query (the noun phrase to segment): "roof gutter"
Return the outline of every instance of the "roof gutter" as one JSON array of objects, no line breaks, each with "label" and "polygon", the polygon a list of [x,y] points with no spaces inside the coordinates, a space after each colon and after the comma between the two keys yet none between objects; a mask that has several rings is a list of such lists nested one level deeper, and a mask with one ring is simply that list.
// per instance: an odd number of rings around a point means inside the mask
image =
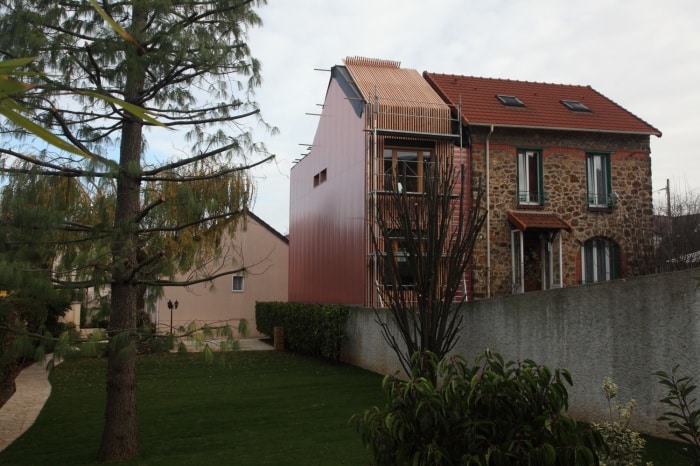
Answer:
[{"label": "roof gutter", "polygon": [[[644,135],[653,135],[659,137],[663,136],[661,132],[657,130],[656,132],[631,131],[613,130],[605,130],[593,128],[581,128],[559,127],[529,126],[531,125],[517,125],[499,124],[498,126],[502,128],[523,129],[551,130],[560,131],[589,132],[593,132],[615,134]],[[494,128],[494,125],[490,123],[481,123],[469,122],[469,126],[477,126]]]}]

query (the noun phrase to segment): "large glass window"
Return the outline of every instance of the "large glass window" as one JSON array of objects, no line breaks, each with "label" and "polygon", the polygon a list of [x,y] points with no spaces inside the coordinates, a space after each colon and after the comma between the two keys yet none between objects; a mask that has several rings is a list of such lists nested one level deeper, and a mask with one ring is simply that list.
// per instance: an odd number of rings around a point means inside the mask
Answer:
[{"label": "large glass window", "polygon": [[[386,239],[385,246],[387,252],[384,256],[384,282],[385,286],[392,286],[396,284],[402,287],[410,288],[416,285],[416,278],[414,273],[416,265],[415,262],[416,256],[412,254],[423,254],[423,250],[424,246],[423,241],[416,236],[414,239],[413,245],[409,245],[408,240],[397,233],[397,237],[393,235]],[[393,265],[391,260],[387,250],[391,250],[393,257]]]},{"label": "large glass window", "polygon": [[522,150],[518,152],[518,203],[525,205],[540,205],[544,204],[544,199],[542,177],[542,161],[541,152],[532,150]]},{"label": "large glass window", "polygon": [[589,207],[604,208],[608,208],[612,207],[610,168],[610,158],[608,154],[588,154],[586,159],[587,173],[587,198]]},{"label": "large glass window", "polygon": [[619,278],[620,274],[620,255],[619,246],[614,241],[604,238],[594,238],[585,242],[582,248],[582,279],[583,283],[592,283],[610,280]]},{"label": "large glass window", "polygon": [[423,192],[423,183],[424,165],[430,162],[431,152],[429,151],[413,149],[394,149],[388,148],[384,150],[383,157],[384,165],[383,169],[384,177],[384,189],[388,191],[407,192]]}]

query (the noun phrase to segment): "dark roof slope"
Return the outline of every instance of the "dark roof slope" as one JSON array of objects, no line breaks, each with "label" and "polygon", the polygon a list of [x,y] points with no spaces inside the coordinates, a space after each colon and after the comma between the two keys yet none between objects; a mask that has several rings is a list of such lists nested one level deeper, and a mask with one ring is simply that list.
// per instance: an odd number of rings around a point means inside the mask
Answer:
[{"label": "dark roof slope", "polygon": [[[589,86],[555,84],[440,74],[424,72],[423,76],[448,104],[456,106],[462,102],[462,118],[465,124],[483,126],[495,125],[499,126],[587,131],[596,131],[631,134],[643,134],[661,136],[660,131],[598,92]],[[524,106],[508,106],[498,99],[498,95],[517,97]],[[577,111],[569,109],[562,101],[581,102],[589,111]]]}]

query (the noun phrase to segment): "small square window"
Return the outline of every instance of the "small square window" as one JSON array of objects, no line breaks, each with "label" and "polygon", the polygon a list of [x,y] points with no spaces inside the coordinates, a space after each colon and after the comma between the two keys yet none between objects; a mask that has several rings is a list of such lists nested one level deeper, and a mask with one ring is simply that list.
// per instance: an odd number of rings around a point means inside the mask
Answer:
[{"label": "small square window", "polygon": [[314,187],[317,187],[319,184],[319,174],[315,174],[317,175],[314,175],[313,184]]},{"label": "small square window", "polygon": [[519,99],[515,96],[507,95],[500,95],[495,95],[501,103],[506,106],[513,107],[525,107],[525,104]]},{"label": "small square window", "polygon": [[242,272],[237,272],[233,274],[232,279],[232,291],[237,292],[243,292],[244,290],[244,277]]}]

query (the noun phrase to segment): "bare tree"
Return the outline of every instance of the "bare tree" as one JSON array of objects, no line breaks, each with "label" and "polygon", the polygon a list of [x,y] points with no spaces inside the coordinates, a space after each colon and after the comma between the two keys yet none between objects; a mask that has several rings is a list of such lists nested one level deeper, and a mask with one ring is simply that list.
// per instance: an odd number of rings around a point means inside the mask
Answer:
[{"label": "bare tree", "polygon": [[656,213],[654,229],[656,237],[656,263],[657,269],[662,271],[677,270],[700,266],[700,194],[689,189],[677,189],[676,192],[671,192],[671,187],[667,183],[665,198],[655,206]]},{"label": "bare tree", "polygon": [[[470,266],[474,245],[485,218],[485,212],[482,208],[483,189],[479,188],[467,192],[467,174],[464,165],[457,165],[448,159],[425,164],[422,177],[423,185],[422,193],[414,193],[399,189],[389,193],[375,220],[377,228],[372,237],[374,249],[383,253],[379,254],[383,278],[379,291],[381,300],[390,313],[390,321],[385,319],[374,309],[384,338],[397,355],[406,373],[411,374],[411,356],[417,352],[431,351],[441,360],[455,345],[459,337],[462,321],[458,306],[466,299],[465,274]],[[406,173],[397,173],[392,184],[407,186]]]}]

